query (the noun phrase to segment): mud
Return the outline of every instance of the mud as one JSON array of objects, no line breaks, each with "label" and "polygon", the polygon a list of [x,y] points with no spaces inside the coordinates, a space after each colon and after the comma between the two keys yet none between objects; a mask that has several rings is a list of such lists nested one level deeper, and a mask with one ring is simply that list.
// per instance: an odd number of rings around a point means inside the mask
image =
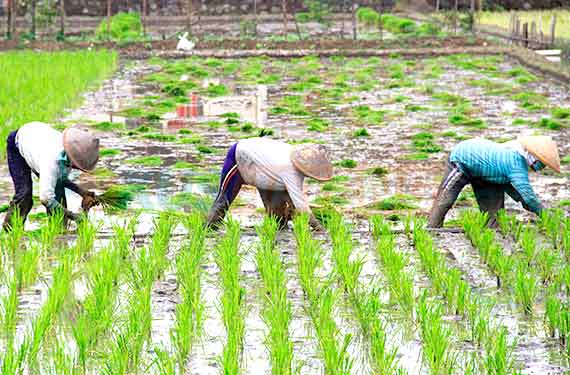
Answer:
[{"label": "mud", "polygon": [[[369,65],[374,69],[371,91],[348,91],[340,104],[328,103],[317,93],[295,93],[288,86],[297,80],[288,74],[290,61],[266,60],[267,70],[283,74],[281,82],[269,85],[266,128],[274,130],[273,137],[290,141],[311,140],[326,143],[334,160],[353,159],[358,163],[354,169],[336,167],[336,173],[349,179],[337,183],[338,191],[324,191],[323,185],[308,181],[305,185],[310,202],[319,197],[336,196],[346,202],[335,207],[356,220],[355,254],[366,261],[360,280],[365,285],[383,285],[384,281],[374,253],[366,221],[357,218],[372,214],[403,214],[407,212],[369,210],[368,205],[397,194],[408,194],[417,208],[409,211],[424,216],[430,208],[432,196],[439,183],[447,155],[459,137],[482,136],[497,139],[509,139],[541,130],[558,138],[562,156],[569,152],[570,137],[566,129],[550,131],[526,125],[510,125],[515,117],[536,121],[549,115],[548,108],[530,113],[508,97],[486,95],[483,89],[469,85],[473,80],[494,78],[487,72],[460,69],[444,57],[408,62],[396,56],[382,60],[375,66],[366,59],[346,71],[356,71]],[[228,126],[211,127],[204,124],[212,118],[199,118],[186,128],[203,139],[202,144],[215,150],[210,154],[200,153],[195,145],[177,142],[183,136],[165,126],[166,119],[150,125],[152,132],[174,135],[178,138],[172,142],[147,139],[139,135],[129,136],[124,132],[98,132],[103,147],[120,150],[119,156],[101,159],[100,165],[114,173],[112,177],[80,176],[80,182],[99,193],[112,184],[144,184],[145,190],[137,195],[129,211],[110,218],[97,208],[89,215],[102,221],[101,238],[112,236],[111,223],[124,220],[136,211],[141,215],[136,237],[143,239],[151,232],[156,211],[167,209],[190,211],[194,205],[173,203],[172,197],[181,192],[191,193],[196,197],[211,200],[216,193],[218,181],[211,176],[218,173],[228,147],[241,138],[252,134],[228,131]],[[438,234],[436,242],[450,265],[461,270],[475,292],[499,299],[492,318],[509,327],[511,338],[519,341],[514,355],[524,374],[564,373],[570,370],[555,341],[545,336],[539,313],[532,320],[523,315],[496,288],[496,281],[463,234]],[[242,223],[242,281],[246,291],[246,332],[243,362],[244,374],[269,374],[270,365],[264,343],[265,326],[259,317],[262,299],[259,295],[260,283],[253,259],[257,239],[253,227],[262,219],[261,200],[254,188],[244,188],[231,212]],[[161,68],[144,60],[124,64],[116,75],[98,90],[85,95],[83,105],[65,115],[60,121],[67,123],[104,120],[113,112],[132,106],[148,95],[164,96],[157,87],[142,81],[143,77]],[[304,374],[323,373],[323,365],[296,272],[295,242],[289,230],[280,233],[277,243],[289,277],[288,290],[294,314],[291,330],[295,351],[295,366]],[[204,334],[194,346],[187,368],[187,374],[220,373],[218,358],[222,352],[225,335],[219,312],[218,271],[211,255],[215,238],[208,242],[210,253],[203,271],[203,297],[206,304]],[[154,286],[152,296],[152,334],[146,361],[152,360],[152,346],[159,345],[171,350],[169,332],[174,320],[174,309],[178,301],[175,272],[172,266]],[[411,374],[423,374],[426,370],[421,364],[421,340],[397,312],[387,311],[387,330],[392,346],[397,347],[400,364]],[[468,98],[473,108],[471,115],[486,122],[486,129],[449,125],[449,109],[425,90],[429,86],[435,92],[446,92]],[[18,336],[23,333],[45,300],[50,278],[49,269],[42,269],[41,281],[24,292],[20,298]],[[354,374],[371,372],[352,312],[345,301],[340,301],[336,318],[342,332],[355,335],[349,351],[355,362]],[[532,175],[531,181],[538,195],[550,206],[570,197],[567,181],[568,168],[564,165],[562,177],[552,174]],[[270,112],[288,95],[301,95],[310,116],[330,121],[329,129],[319,132],[309,130],[304,117]],[[570,93],[553,80],[540,76],[537,81],[519,85],[521,89],[545,94],[552,106],[569,107]],[[430,132],[442,150],[418,161],[408,158],[414,154],[410,136],[423,131]],[[407,238],[398,235],[398,248],[410,256],[410,267],[416,270],[415,288],[420,291],[430,285],[422,271],[415,251]],[[353,110],[357,105],[366,105],[375,110],[385,111],[384,121],[368,125],[360,123]],[[342,69],[331,59],[324,58],[317,73],[326,87],[334,85],[331,78]],[[392,87],[388,66],[401,64],[412,86]],[[142,156],[160,156],[163,163],[155,168],[126,162]],[[326,251],[321,277],[330,273],[330,244],[325,236],[319,234]],[[173,259],[185,230],[178,227],[168,256]],[[498,72],[506,72],[518,65],[508,57],[497,62]],[[507,208],[526,220],[530,217],[518,204],[508,199]],[[383,178],[370,175],[369,169],[382,166],[389,171]],[[7,167],[0,166],[0,183],[10,186]],[[195,166],[186,170],[172,168],[178,160],[190,162]],[[367,127],[369,137],[353,137],[354,130]],[[430,78],[425,76],[436,66],[441,68],[441,75]],[[450,212],[449,219],[455,219],[464,206],[458,206]],[[11,189],[1,189],[0,199],[8,201]],[[468,343],[457,343],[463,352],[473,352]],[[412,111],[405,109],[408,104],[420,105],[424,110]],[[75,294],[78,301],[84,293],[78,281]],[[501,76],[500,80],[516,86],[515,79]],[[26,230],[37,228],[41,223],[29,221]],[[72,206],[78,208],[78,199],[70,196]],[[443,136],[449,130],[456,132],[455,136]],[[388,295],[382,292],[381,299],[386,302]],[[33,212],[41,212],[44,208],[36,207]]]}]

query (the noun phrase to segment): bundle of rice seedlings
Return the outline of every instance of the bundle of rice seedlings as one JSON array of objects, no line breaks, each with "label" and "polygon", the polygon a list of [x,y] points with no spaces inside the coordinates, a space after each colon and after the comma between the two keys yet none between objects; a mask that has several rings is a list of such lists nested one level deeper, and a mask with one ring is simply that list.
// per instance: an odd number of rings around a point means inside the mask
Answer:
[{"label": "bundle of rice seedlings", "polygon": [[105,211],[110,211],[125,210],[128,208],[128,204],[133,200],[135,193],[140,191],[144,189],[144,187],[139,185],[114,185],[109,188],[101,195],[97,195],[96,199],[97,203],[101,205]]}]

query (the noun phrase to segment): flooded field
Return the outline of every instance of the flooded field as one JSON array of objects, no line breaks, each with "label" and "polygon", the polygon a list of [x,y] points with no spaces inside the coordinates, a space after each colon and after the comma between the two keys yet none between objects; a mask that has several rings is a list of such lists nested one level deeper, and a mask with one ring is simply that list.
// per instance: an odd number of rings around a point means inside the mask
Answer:
[{"label": "flooded field", "polygon": [[[136,196],[128,211],[107,215],[98,207],[89,214],[96,227],[85,224],[79,231],[50,242],[42,207],[36,207],[25,228],[39,235],[22,243],[31,271],[11,274],[9,254],[2,263],[6,280],[0,290],[3,309],[2,364],[17,367],[19,353],[25,353],[24,367],[32,373],[122,373],[199,374],[232,373],[228,366],[237,364],[243,374],[294,373],[377,374],[563,374],[569,371],[562,318],[570,282],[570,240],[568,168],[570,99],[568,87],[529,71],[505,57],[458,55],[410,61],[396,54],[390,58],[306,58],[286,60],[256,58],[233,60],[204,59],[124,61],[118,72],[98,90],[85,95],[84,105],[67,113],[58,125],[87,124],[100,138],[104,151],[96,173],[79,176],[79,181],[98,193],[115,184],[136,186]],[[531,177],[532,186],[547,206],[561,209],[551,216],[538,221],[510,199],[499,230],[487,230],[469,210],[477,205],[469,188],[448,216],[448,224],[459,231],[429,232],[422,227],[450,150],[460,140],[480,136],[501,142],[534,133],[554,136],[564,162],[561,176],[549,171]],[[309,233],[302,218],[276,234],[265,227],[262,202],[254,188],[245,187],[232,207],[233,222],[218,233],[202,233],[198,216],[185,215],[207,210],[215,195],[226,150],[239,139],[261,135],[293,143],[312,142],[326,144],[335,163],[335,178],[327,183],[306,180],[305,188],[313,206],[327,221],[328,233]],[[290,312],[281,323],[289,337],[273,345],[272,303]],[[7,167],[0,167],[1,199],[8,202],[12,189]],[[277,271],[264,273],[261,260],[269,261],[278,254]],[[181,119],[176,115],[178,105],[187,105],[194,115]],[[290,347],[277,371],[275,350]],[[5,237],[2,247],[19,242],[21,232]],[[54,244],[34,258],[32,249],[45,247]],[[80,203],[70,195],[71,207],[78,210]]]}]

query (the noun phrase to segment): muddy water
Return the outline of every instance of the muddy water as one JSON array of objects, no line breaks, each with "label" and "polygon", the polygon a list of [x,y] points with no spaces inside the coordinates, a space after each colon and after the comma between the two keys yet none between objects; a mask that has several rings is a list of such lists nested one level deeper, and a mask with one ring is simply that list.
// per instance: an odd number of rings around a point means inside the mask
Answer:
[{"label": "muddy water", "polygon": [[[268,114],[265,126],[274,130],[276,138],[297,142],[309,138],[327,144],[334,160],[353,159],[359,164],[353,169],[337,167],[335,173],[349,177],[349,183],[341,183],[342,191],[333,193],[323,192],[319,184],[309,183],[305,185],[310,201],[321,195],[338,194],[348,201],[341,208],[348,213],[368,214],[365,205],[398,193],[413,195],[420,214],[429,210],[432,194],[438,184],[446,155],[458,140],[442,133],[452,129],[459,136],[481,136],[504,139],[537,132],[536,128],[525,125],[511,125],[513,117],[535,120],[548,116],[548,110],[529,112],[521,108],[517,102],[503,96],[487,96],[483,89],[469,85],[470,80],[489,78],[487,73],[459,69],[443,58],[435,60],[444,72],[437,78],[425,78],[422,74],[428,62],[417,61],[415,67],[406,67],[406,75],[417,84],[411,87],[390,88],[388,73],[379,67],[374,90],[351,93],[353,100],[344,104],[322,105],[307,95],[305,102],[314,115],[331,123],[329,130],[322,132],[309,131],[302,117]],[[131,208],[141,211],[137,235],[146,237],[151,231],[156,211],[166,209],[189,210],[172,202],[172,197],[181,191],[212,199],[217,189],[217,181],[197,182],[195,178],[218,173],[228,146],[247,134],[229,132],[224,126],[213,128],[203,125],[209,119],[203,118],[188,129],[203,138],[204,144],[215,149],[213,154],[200,154],[194,145],[132,137],[110,132],[99,132],[102,147],[120,150],[119,156],[102,159],[100,165],[115,173],[113,177],[104,178],[82,175],[79,181],[98,191],[111,184],[144,184],[145,190],[137,194]],[[259,278],[256,273],[253,258],[256,237],[252,227],[261,219],[261,201],[255,189],[244,187],[231,213],[240,220],[244,231],[241,247],[243,254],[242,280],[246,289],[247,303],[245,349],[243,363],[245,373],[269,373],[270,365],[263,341],[266,328],[260,318]],[[164,95],[139,79],[159,68],[144,62],[125,63],[116,75],[97,90],[86,94],[83,106],[70,112],[62,119],[71,123],[85,120],[108,121],[111,113],[130,106],[146,95]],[[514,354],[524,374],[563,373],[568,370],[568,365],[559,352],[557,343],[546,337],[538,319],[529,321],[509,303],[501,300],[493,312],[494,318],[509,327],[512,338],[520,341]],[[294,238],[286,232],[279,235],[278,245],[289,277],[288,290],[294,313],[291,331],[295,349],[295,366],[304,374],[323,373],[323,367],[311,322],[306,313],[306,303],[297,277]],[[220,293],[217,283],[217,268],[210,255],[204,269],[203,289],[206,306],[205,334],[194,347],[187,369],[190,374],[220,373],[218,358],[222,352],[225,335],[218,304]],[[455,234],[438,235],[437,241],[451,264],[461,269],[476,292],[492,296],[496,294],[495,280],[463,235]],[[178,299],[174,269],[169,269],[164,278],[155,285],[152,296],[152,344],[160,344],[170,350],[169,331],[174,321],[174,309]],[[400,363],[411,374],[425,373],[426,369],[421,364],[421,343],[416,332],[402,329],[396,313],[389,312],[388,336],[397,349]],[[428,85],[436,92],[446,92],[469,98],[474,109],[473,116],[484,120],[489,128],[480,130],[448,125],[449,110],[424,90]],[[20,304],[18,333],[20,337],[45,300],[50,278],[49,270],[43,270],[41,281],[23,294]],[[343,334],[350,333],[355,337],[349,351],[355,362],[355,373],[371,373],[349,305],[340,302],[336,318]],[[568,170],[565,166],[562,177],[551,174],[532,175],[531,181],[539,196],[549,205],[570,197],[567,179]],[[382,286],[382,275],[374,256],[364,222],[358,222],[364,234],[357,235],[356,254],[366,259],[361,279],[364,284],[377,283]],[[570,107],[570,94],[566,88],[546,77],[524,85],[524,89],[546,94],[553,106]],[[422,131],[429,131],[435,135],[434,142],[442,146],[444,151],[430,155],[426,160],[408,160],[405,156],[413,153],[410,136]],[[367,105],[374,109],[387,111],[386,120],[379,124],[367,126],[370,137],[354,138],[352,132],[361,127],[351,109],[358,105]],[[287,89],[294,79],[287,76],[281,83],[269,85],[267,108],[276,107],[284,96],[294,94]],[[0,166],[0,198],[7,202],[11,191],[7,167]],[[566,131],[539,130],[557,137],[563,156],[570,150],[570,134]],[[132,158],[159,155],[163,162],[158,168],[126,163]],[[103,222],[100,235],[111,235],[111,220],[98,208],[90,214]],[[421,269],[408,240],[400,236],[397,245],[409,254],[412,268]],[[368,175],[368,168],[383,166],[390,172],[381,178]],[[414,281],[418,292],[430,284],[420,271]],[[154,133],[176,134],[162,123],[152,125]],[[519,213],[522,218],[530,217],[514,202],[508,199],[506,207]],[[197,168],[177,170],[172,165],[181,160],[195,164]],[[325,242],[326,255],[323,276],[330,270],[330,244]],[[506,59],[497,65],[499,71],[508,71],[517,65]],[[400,59],[389,59],[382,62],[382,67],[405,62]],[[407,104],[421,105],[426,110],[406,111]],[[79,199],[70,195],[70,207],[79,208]],[[38,228],[38,221],[30,221],[25,229]],[[500,81],[515,84],[514,78],[501,77]],[[450,212],[450,218],[457,218],[459,207]],[[410,98],[402,102],[394,101],[398,95]],[[323,60],[322,75],[331,61]],[[169,255],[173,256],[179,249],[174,244]],[[123,122],[124,118],[114,116],[112,121]],[[44,208],[36,207],[33,212],[42,212]],[[77,292],[79,301],[84,292]],[[212,250],[214,241],[207,244]]]}]

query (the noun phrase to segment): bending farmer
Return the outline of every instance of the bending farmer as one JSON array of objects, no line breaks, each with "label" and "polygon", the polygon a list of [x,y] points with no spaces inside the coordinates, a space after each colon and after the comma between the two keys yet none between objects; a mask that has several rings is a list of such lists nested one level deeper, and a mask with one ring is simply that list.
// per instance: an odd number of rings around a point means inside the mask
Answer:
[{"label": "bending farmer", "polygon": [[489,226],[496,226],[496,213],[504,207],[504,197],[505,193],[516,201],[521,203],[526,210],[539,214],[543,210],[543,206],[530,185],[528,176],[529,170],[539,171],[547,166],[560,173],[560,161],[556,143],[548,136],[528,136],[502,144],[479,138],[461,142],[453,150],[449,158],[443,180],[439,188],[431,211],[429,223],[430,227],[442,227],[445,216],[456,200],[460,192],[466,184],[471,184],[480,210],[489,214]]},{"label": "bending farmer", "polygon": [[63,210],[65,219],[77,220],[80,216],[67,210],[65,194],[65,188],[70,189],[83,197],[82,207],[88,207],[93,205],[95,195],[85,190],[68,180],[68,174],[71,168],[75,168],[87,172],[94,170],[99,157],[99,140],[91,135],[88,131],[77,128],[69,128],[62,133],[54,129],[48,124],[37,122],[31,122],[23,126],[18,130],[10,133],[7,139],[7,157],[10,174],[14,183],[15,194],[6,215],[3,226],[3,230],[9,230],[14,210],[18,209],[24,223],[33,205],[32,190],[33,192],[32,172],[39,177],[39,196],[49,215],[58,210]]},{"label": "bending farmer", "polygon": [[[242,140],[232,146],[227,154],[222,171],[219,192],[208,217],[208,225],[216,225],[223,219],[230,205],[238,194],[243,184],[255,186],[258,190],[268,214],[275,215],[279,220],[281,225],[285,225],[292,216],[294,211],[306,212],[311,213],[307,198],[303,191],[303,184],[305,175],[323,181],[332,179],[332,165],[328,157],[325,147],[320,145],[303,145],[293,146],[283,142],[265,138],[251,138]],[[311,214],[311,225],[320,229],[320,223]]]}]

